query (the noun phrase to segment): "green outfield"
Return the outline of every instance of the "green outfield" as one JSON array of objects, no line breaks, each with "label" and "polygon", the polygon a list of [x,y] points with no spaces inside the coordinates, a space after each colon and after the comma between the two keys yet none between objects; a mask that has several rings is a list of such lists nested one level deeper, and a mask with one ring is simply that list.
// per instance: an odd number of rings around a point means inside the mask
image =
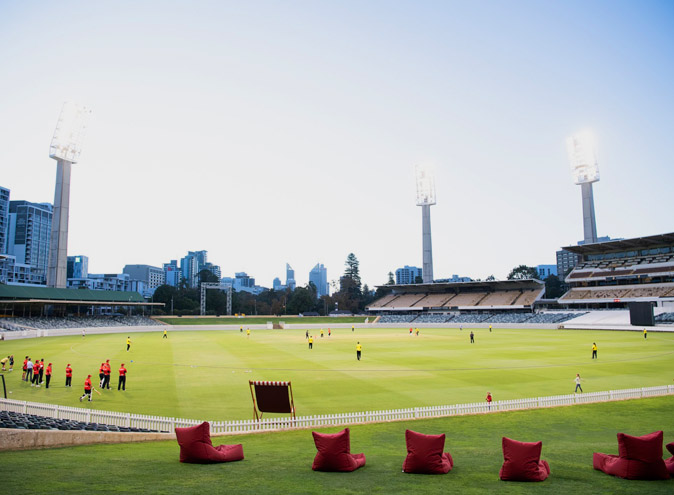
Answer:
[{"label": "green outfield", "polygon": [[[618,453],[616,432],[639,435],[663,429],[665,442],[674,441],[674,396],[495,414],[351,426],[351,451],[366,454],[366,465],[353,473],[332,473],[312,472],[311,466],[316,450],[309,430],[213,438],[215,444],[243,443],[245,459],[239,462],[209,465],[181,464],[178,460],[179,447],[175,441],[49,449],[41,451],[0,452],[0,468],[3,490],[9,494],[29,492],[72,495],[97,493],[188,494],[220,493],[227,494],[384,494],[513,494],[672,494],[674,481],[630,481],[606,475],[592,468],[592,452]],[[447,475],[417,475],[401,473],[401,467],[406,454],[404,434],[406,428],[430,434],[446,433],[445,450],[452,454],[455,468]],[[543,441],[542,458],[550,462],[551,476],[542,483],[502,482],[497,477],[503,461],[501,436],[527,441]],[[321,429],[335,433],[339,428]]]},{"label": "green outfield", "polygon": [[[650,332],[647,341],[637,332],[581,331],[518,329],[475,329],[475,344],[469,343],[469,329],[422,329],[419,336],[410,335],[407,329],[373,328],[333,329],[330,337],[325,326],[322,339],[318,327],[309,332],[314,335],[314,348],[309,351],[304,330],[252,330],[249,338],[237,328],[211,331],[182,331],[169,329],[168,339],[162,339],[161,331],[131,334],[131,352],[126,352],[126,333],[0,341],[0,355],[14,354],[16,361],[14,372],[5,374],[11,398],[88,408],[78,400],[87,373],[97,376],[100,363],[109,358],[113,369],[112,388],[89,405],[97,409],[206,420],[245,419],[253,417],[248,380],[292,380],[298,416],[483,401],[488,390],[498,400],[573,393],[575,373],[581,373],[584,392],[673,384],[674,334]],[[55,364],[51,389],[37,389],[21,381],[21,364],[26,354]],[[123,361],[129,371],[126,393],[116,391],[118,366]],[[64,388],[64,368],[70,362],[74,370],[73,389]],[[356,361],[356,342],[363,344],[363,360]],[[599,345],[598,360],[591,360],[591,343]]]}]

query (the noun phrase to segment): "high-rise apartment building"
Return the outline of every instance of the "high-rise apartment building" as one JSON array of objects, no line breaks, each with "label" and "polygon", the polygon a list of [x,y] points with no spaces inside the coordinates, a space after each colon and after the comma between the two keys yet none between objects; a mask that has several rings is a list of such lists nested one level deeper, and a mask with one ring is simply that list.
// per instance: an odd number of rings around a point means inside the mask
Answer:
[{"label": "high-rise apartment building", "polygon": [[77,256],[67,256],[67,278],[88,278],[88,256],[79,255]]},{"label": "high-rise apartment building", "polygon": [[14,256],[17,263],[29,265],[34,273],[44,277],[45,281],[49,258],[49,250],[53,209],[50,203],[33,203],[26,201],[9,201],[9,216],[7,240],[7,254]]},{"label": "high-rise apartment building", "polygon": [[416,283],[417,278],[423,278],[422,269],[417,267],[406,265],[402,268],[397,269],[395,273],[396,279],[396,284],[400,285],[407,284],[412,284]]},{"label": "high-rise apartment building", "polygon": [[5,254],[7,251],[8,228],[9,220],[9,206],[10,190],[2,187],[0,187],[0,254]]},{"label": "high-rise apartment building", "polygon": [[163,266],[164,276],[165,280],[165,284],[175,287],[179,285],[181,277],[180,269],[177,260],[172,260],[168,263],[164,263]]},{"label": "high-rise apartment building", "polygon": [[314,268],[310,271],[309,276],[309,281],[314,284],[317,290],[317,296],[320,297],[325,295],[329,295],[329,288],[327,280],[327,270],[323,264],[317,263]]}]

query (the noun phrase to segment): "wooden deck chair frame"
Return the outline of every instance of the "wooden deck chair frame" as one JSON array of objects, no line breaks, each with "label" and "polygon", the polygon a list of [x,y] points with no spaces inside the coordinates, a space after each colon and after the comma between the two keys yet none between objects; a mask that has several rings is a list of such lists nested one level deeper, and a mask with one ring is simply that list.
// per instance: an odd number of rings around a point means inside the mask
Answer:
[{"label": "wooden deck chair frame", "polygon": [[249,380],[255,420],[260,421],[265,412],[285,413],[289,413],[292,419],[296,419],[292,385],[290,381],[257,381]]}]

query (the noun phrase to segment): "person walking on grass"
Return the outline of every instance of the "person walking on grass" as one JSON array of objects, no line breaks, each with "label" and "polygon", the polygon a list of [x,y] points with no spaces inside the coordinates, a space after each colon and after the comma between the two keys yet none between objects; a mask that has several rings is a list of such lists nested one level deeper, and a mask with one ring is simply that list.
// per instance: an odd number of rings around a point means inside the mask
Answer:
[{"label": "person walking on grass", "polygon": [[593,343],[592,350],[592,359],[598,359],[597,352],[598,349],[596,343]]},{"label": "person walking on grass", "polygon": [[357,342],[356,350],[357,354],[357,360],[359,361],[361,360],[362,348],[362,344],[361,346],[360,342]]},{"label": "person walking on grass", "polygon": [[167,331],[165,328],[163,331],[163,337],[162,337],[163,339],[167,339]]},{"label": "person walking on grass", "polygon": [[577,374],[574,380],[575,384],[575,388],[574,393],[577,393],[579,389],[582,394],[583,391],[581,385],[581,379],[579,374]]},{"label": "person walking on grass", "polygon": [[493,399],[492,400],[492,396],[490,392],[488,392],[486,397],[486,401],[488,405],[488,410],[490,410],[491,403]]},{"label": "person walking on grass", "polygon": [[88,401],[91,402],[92,400],[92,390],[91,375],[88,375],[86,379],[85,378],[84,389],[84,394],[78,399],[81,403],[85,397],[88,397]]},{"label": "person walking on grass", "polygon": [[65,370],[66,375],[66,379],[65,386],[67,387],[71,387],[72,379],[72,369],[70,363],[68,363]]},{"label": "person walking on grass", "polygon": [[131,343],[130,336],[128,336],[126,340],[127,350],[126,348],[127,352],[130,350]]},{"label": "person walking on grass", "polygon": [[474,334],[472,330],[471,329],[470,336],[470,343],[473,344],[474,342]]},{"label": "person walking on grass", "polygon": [[127,371],[123,363],[122,362],[119,370],[119,374],[118,391],[120,390],[120,386],[123,391],[125,391],[126,377]]},{"label": "person walking on grass", "polygon": [[311,334],[308,339],[309,350],[313,348],[313,337]]},{"label": "person walking on grass", "polygon": [[648,329],[644,328],[643,333],[644,339],[647,339],[647,330]]}]

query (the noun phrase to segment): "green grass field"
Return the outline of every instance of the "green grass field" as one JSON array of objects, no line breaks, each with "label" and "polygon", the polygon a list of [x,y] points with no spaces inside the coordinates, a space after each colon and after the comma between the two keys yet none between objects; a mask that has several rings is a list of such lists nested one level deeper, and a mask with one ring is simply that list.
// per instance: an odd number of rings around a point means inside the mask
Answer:
[{"label": "green grass field", "polygon": [[[113,368],[112,389],[93,399],[92,408],[172,417],[210,420],[247,419],[253,416],[248,380],[292,380],[298,416],[484,401],[487,390],[498,400],[573,393],[575,373],[582,374],[584,392],[670,384],[673,377],[674,334],[650,332],[647,342],[638,332],[535,330],[475,329],[475,344],[469,344],[469,330],[447,329],[422,329],[420,336],[410,336],[407,329],[333,329],[331,338],[314,329],[314,348],[309,351],[304,330],[253,330],[249,338],[237,328],[218,331],[169,331],[169,339],[162,339],[161,332],[131,334],[131,352],[125,352],[126,333],[0,341],[0,355],[15,354],[15,372],[5,374],[10,398],[81,407],[89,406],[78,401],[86,374],[97,376],[100,363],[109,358]],[[32,387],[21,380],[21,364],[25,355],[54,363],[54,376],[50,390]],[[123,361],[129,370],[126,393],[116,391],[117,369]],[[64,388],[64,367],[69,362],[74,368],[73,389]],[[363,361],[356,361],[355,342],[363,344]],[[599,348],[599,360],[591,360],[591,345],[596,341]]]},{"label": "green grass field", "polygon": [[[351,427],[351,451],[366,453],[367,464],[353,473],[324,473],[311,471],[311,464],[316,451],[309,430],[215,438],[214,443],[243,443],[245,459],[235,463],[208,465],[182,464],[178,462],[179,445],[174,441],[139,444],[104,445],[17,452],[0,452],[0,469],[3,491],[10,494],[29,492],[72,495],[98,493],[189,494],[217,493],[236,494],[435,494],[439,493],[482,494],[486,493],[511,494],[549,493],[562,494],[671,494],[674,490],[674,481],[631,481],[612,477],[592,469],[592,452],[618,453],[616,435],[620,430],[637,436],[663,428],[666,442],[674,441],[674,396],[648,399],[485,415],[355,426]],[[454,457],[455,468],[447,475],[413,475],[400,472],[405,453],[404,432],[406,428],[427,433],[446,433],[445,449]],[[498,473],[503,461],[501,446],[501,436],[527,441],[543,441],[542,458],[550,462],[551,476],[542,483],[499,482]],[[321,431],[336,432],[338,427]]]}]

